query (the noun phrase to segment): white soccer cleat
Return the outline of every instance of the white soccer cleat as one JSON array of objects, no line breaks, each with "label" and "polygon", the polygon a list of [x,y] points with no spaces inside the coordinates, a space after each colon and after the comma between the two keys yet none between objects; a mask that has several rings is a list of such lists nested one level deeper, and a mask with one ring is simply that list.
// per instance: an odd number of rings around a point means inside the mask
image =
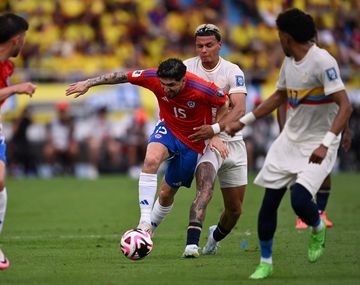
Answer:
[{"label": "white soccer cleat", "polygon": [[206,244],[202,251],[203,254],[206,255],[215,255],[219,246],[219,242],[215,241],[213,237],[213,233],[215,230],[217,226],[215,225],[211,226],[210,225],[208,232],[208,239]]},{"label": "white soccer cleat", "polygon": [[151,238],[153,235],[153,227],[148,223],[143,221],[141,222],[140,222],[138,226],[135,228],[137,228],[146,232],[150,234]]},{"label": "white soccer cleat", "polygon": [[187,245],[183,254],[182,257],[187,258],[194,258],[199,257],[199,247],[195,244],[189,244],[191,245]]},{"label": "white soccer cleat", "polygon": [[10,264],[9,261],[4,254],[0,248],[0,270],[4,270],[8,268],[9,268]]}]

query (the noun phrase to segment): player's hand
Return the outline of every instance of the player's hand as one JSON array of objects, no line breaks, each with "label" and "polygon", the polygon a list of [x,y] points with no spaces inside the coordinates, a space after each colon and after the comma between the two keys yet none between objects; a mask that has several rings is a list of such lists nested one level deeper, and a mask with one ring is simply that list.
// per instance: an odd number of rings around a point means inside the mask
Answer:
[{"label": "player's hand", "polygon": [[32,97],[32,95],[35,91],[36,89],[36,85],[35,85],[30,82],[24,82],[26,83],[22,83],[13,85],[12,86],[14,89],[14,93],[21,94],[26,94]]},{"label": "player's hand", "polygon": [[204,126],[192,128],[195,132],[196,131],[195,133],[189,136],[189,139],[193,141],[194,142],[211,138],[214,136],[214,132],[211,126],[212,125],[202,125]]},{"label": "player's hand", "polygon": [[76,98],[86,93],[89,89],[89,88],[87,85],[87,80],[83,81],[81,81],[74,83],[70,84],[70,85],[66,90],[66,91],[65,95],[67,96],[75,94],[74,98]]},{"label": "player's hand", "polygon": [[208,147],[213,151],[218,151],[222,159],[226,159],[228,157],[229,153],[229,151],[227,145],[217,136],[213,136],[209,142],[209,143]]},{"label": "player's hand", "polygon": [[225,128],[225,132],[231,136],[233,137],[239,130],[243,129],[243,128],[245,125],[239,121],[234,121],[226,124]]},{"label": "player's hand", "polygon": [[346,128],[343,133],[342,140],[342,145],[343,149],[347,152],[351,147],[351,133],[349,129],[350,128]]},{"label": "player's hand", "polygon": [[309,159],[309,163],[321,164],[327,153],[328,149],[328,148],[321,144],[319,147],[314,150]]}]

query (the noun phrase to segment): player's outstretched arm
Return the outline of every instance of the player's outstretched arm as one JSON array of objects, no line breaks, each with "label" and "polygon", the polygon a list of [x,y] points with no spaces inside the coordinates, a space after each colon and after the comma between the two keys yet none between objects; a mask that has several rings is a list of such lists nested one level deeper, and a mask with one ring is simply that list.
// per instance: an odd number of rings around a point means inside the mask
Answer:
[{"label": "player's outstretched arm", "polygon": [[30,96],[30,98],[35,91],[36,87],[37,86],[29,82],[25,82],[27,83],[22,83],[16,84],[6,87],[0,89],[0,100],[4,100],[11,96],[15,94],[25,94]]},{"label": "player's outstretched arm", "polygon": [[70,84],[66,91],[66,96],[72,95],[76,98],[86,93],[91,87],[99,85],[114,84],[124,83],[128,82],[128,80],[127,73],[123,72],[115,72],[103,75],[97,77],[74,83]]}]

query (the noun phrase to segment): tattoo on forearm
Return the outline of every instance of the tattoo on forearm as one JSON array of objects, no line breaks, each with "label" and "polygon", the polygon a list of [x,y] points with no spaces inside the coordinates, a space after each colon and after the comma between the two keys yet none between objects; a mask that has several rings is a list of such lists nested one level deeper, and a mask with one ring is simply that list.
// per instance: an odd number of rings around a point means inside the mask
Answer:
[{"label": "tattoo on forearm", "polygon": [[128,82],[128,78],[126,73],[122,72],[115,72],[111,73],[99,76],[88,80],[89,87],[90,86],[94,86],[104,84],[112,84],[123,83]]}]

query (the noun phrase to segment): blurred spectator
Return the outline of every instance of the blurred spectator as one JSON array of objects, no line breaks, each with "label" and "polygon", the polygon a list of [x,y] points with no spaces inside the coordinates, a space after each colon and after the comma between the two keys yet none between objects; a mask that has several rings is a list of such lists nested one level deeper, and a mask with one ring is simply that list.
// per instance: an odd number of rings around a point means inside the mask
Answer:
[{"label": "blurred spectator", "polygon": [[135,111],[133,116],[130,121],[126,133],[126,137],[125,141],[126,145],[128,162],[128,173],[130,177],[137,178],[139,177],[142,167],[142,163],[144,159],[146,150],[148,134],[147,136],[146,124],[148,120],[146,112],[143,108],[140,108]]},{"label": "blurred spectator", "polygon": [[36,175],[36,159],[29,140],[27,134],[28,130],[32,123],[32,116],[29,107],[25,107],[20,116],[13,122],[12,129],[13,127],[11,143],[9,145],[9,151],[10,171],[11,175],[17,177],[28,176],[32,176]]},{"label": "blurred spectator", "polygon": [[117,141],[113,134],[113,127],[110,121],[107,116],[108,114],[106,107],[101,107],[96,110],[96,115],[93,120],[89,123],[90,131],[89,135],[86,141],[88,152],[88,156],[92,167],[89,174],[89,178],[97,178],[99,173],[101,160],[105,160],[109,165],[105,168],[114,170],[118,169],[120,165],[120,160],[121,146],[119,141]]},{"label": "blurred spectator", "polygon": [[[270,146],[278,134],[279,132],[278,127],[274,120],[273,116],[271,114],[267,116],[257,120],[252,124],[248,126],[244,129],[244,140],[246,145],[248,161],[248,169],[251,171],[258,171],[262,167],[265,157]],[[257,98],[253,105],[255,109],[261,103],[261,99]]]},{"label": "blurred spectator", "polygon": [[61,101],[56,104],[57,117],[52,120],[47,127],[47,132],[46,143],[44,149],[44,156],[47,163],[50,168],[50,175],[55,174],[73,174],[74,166],[75,159],[78,153],[78,144],[75,140],[73,135],[74,133],[74,121],[69,112],[69,103],[66,101]]}]

